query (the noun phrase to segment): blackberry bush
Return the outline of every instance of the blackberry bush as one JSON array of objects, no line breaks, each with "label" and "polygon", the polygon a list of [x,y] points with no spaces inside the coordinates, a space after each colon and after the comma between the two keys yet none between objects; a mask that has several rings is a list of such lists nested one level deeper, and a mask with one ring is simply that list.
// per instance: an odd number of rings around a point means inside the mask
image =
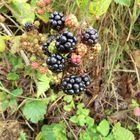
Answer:
[{"label": "blackberry bush", "polygon": [[86,86],[85,86],[84,82],[83,82],[81,77],[76,75],[69,75],[71,76],[67,76],[62,79],[61,86],[63,91],[67,94],[71,94],[71,95],[80,93],[81,92],[85,90],[86,90]]},{"label": "blackberry bush", "polygon": [[45,55],[51,55],[51,54],[48,49],[48,48],[50,44],[55,38],[54,36],[50,36],[49,38],[48,36],[48,40],[42,45],[42,50]]},{"label": "blackberry bush", "polygon": [[51,54],[48,58],[47,60],[48,68],[49,69],[54,72],[57,72],[58,73],[63,71],[64,67],[64,59],[61,55],[57,54]]},{"label": "blackberry bush", "polygon": [[93,28],[89,28],[87,29],[82,33],[81,40],[82,42],[88,45],[95,45],[98,41],[98,35],[97,31]]},{"label": "blackberry bush", "polygon": [[62,53],[67,53],[72,51],[75,50],[75,46],[77,41],[76,37],[72,34],[74,33],[68,32],[67,31],[63,33],[56,39],[56,46],[58,51]]},{"label": "blackberry bush", "polygon": [[63,28],[64,27],[65,19],[63,13],[60,13],[55,11],[55,12],[50,15],[49,18],[49,23],[52,28],[56,30],[59,30]]},{"label": "blackberry bush", "polygon": [[24,26],[26,31],[28,32],[32,30],[33,28],[33,24],[29,22],[27,22],[27,24],[26,22]]}]

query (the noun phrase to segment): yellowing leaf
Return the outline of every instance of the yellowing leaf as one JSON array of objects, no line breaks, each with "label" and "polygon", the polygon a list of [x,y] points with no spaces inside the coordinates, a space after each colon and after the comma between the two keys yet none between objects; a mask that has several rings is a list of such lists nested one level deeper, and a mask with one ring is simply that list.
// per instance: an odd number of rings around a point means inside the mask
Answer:
[{"label": "yellowing leaf", "polygon": [[112,1],[113,0],[93,0],[95,1],[91,2],[89,10],[89,12],[97,16],[100,16],[106,13]]},{"label": "yellowing leaf", "polygon": [[31,4],[26,3],[25,1],[19,0],[16,0],[12,1],[9,5],[12,9],[11,11],[13,15],[17,20],[18,22],[24,25],[26,22],[33,22],[35,18],[35,15],[33,10],[30,5]]},{"label": "yellowing leaf", "polygon": [[6,47],[5,41],[4,41],[3,37],[0,36],[0,52],[4,52]]}]

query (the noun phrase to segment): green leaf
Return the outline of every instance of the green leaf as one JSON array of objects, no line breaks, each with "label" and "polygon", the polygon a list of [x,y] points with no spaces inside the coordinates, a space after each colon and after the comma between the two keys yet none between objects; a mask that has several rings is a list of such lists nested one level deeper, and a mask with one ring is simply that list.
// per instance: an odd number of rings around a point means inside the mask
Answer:
[{"label": "green leaf", "polygon": [[12,65],[13,66],[13,70],[17,70],[18,69],[23,68],[24,65],[22,59],[21,58],[16,56],[17,55],[11,54],[9,53],[8,57],[9,61]]},{"label": "green leaf", "polygon": [[26,137],[26,133],[23,131],[21,131],[18,139],[16,140],[27,140]]},{"label": "green leaf", "polygon": [[38,123],[38,121],[40,121],[44,119],[44,114],[45,116],[47,107],[43,101],[32,101],[27,103],[26,103],[22,109],[23,115],[29,120],[33,123]]},{"label": "green leaf", "polygon": [[63,123],[59,122],[61,123],[58,124],[44,125],[41,130],[42,130],[41,133],[41,140],[67,140],[65,127]]},{"label": "green leaf", "polygon": [[0,52],[4,52],[6,47],[5,40],[4,41],[3,37],[0,36]]},{"label": "green leaf", "polygon": [[19,79],[19,75],[14,72],[10,72],[9,74],[8,72],[7,79],[10,80],[15,81]]},{"label": "green leaf", "polygon": [[68,95],[64,96],[64,101],[68,103],[72,102],[73,101],[73,97],[71,95]]},{"label": "green leaf", "polygon": [[106,13],[112,1],[113,0],[93,0],[95,1],[91,2],[89,9],[89,11],[92,15],[93,14],[97,16],[100,16]]},{"label": "green leaf", "polygon": [[15,97],[13,98],[20,96],[23,92],[22,88],[18,88],[12,91],[12,93],[14,95],[11,95]]},{"label": "green leaf", "polygon": [[129,7],[131,3],[131,0],[114,0],[116,3],[124,6],[128,6]]},{"label": "green leaf", "polygon": [[29,4],[24,1],[20,0],[16,0],[12,1],[9,5],[12,9],[11,11],[13,15],[17,20],[18,22],[24,25],[26,22],[30,22],[32,23],[34,21],[35,17],[34,11],[33,10],[30,5],[31,4]]},{"label": "green leaf", "polygon": [[100,132],[103,136],[107,136],[109,132],[110,126],[109,127],[109,122],[108,121],[104,119],[104,120],[101,121],[97,127],[98,132]]},{"label": "green leaf", "polygon": [[93,127],[94,123],[94,119],[88,116],[86,118],[86,123],[89,128],[92,127]]},{"label": "green leaf", "polygon": [[72,116],[70,119],[71,122],[74,123],[78,123],[78,119],[77,116]]},{"label": "green leaf", "polygon": [[4,100],[1,105],[0,110],[4,111],[8,108],[9,104],[9,101],[8,100]]},{"label": "green leaf", "polygon": [[8,11],[8,9],[7,8],[3,6],[3,7],[0,8],[0,13],[7,13]]},{"label": "green leaf", "polygon": [[80,126],[84,126],[86,122],[85,116],[81,114],[81,115],[78,116],[78,123]]},{"label": "green leaf", "polygon": [[47,74],[41,74],[39,75],[38,76],[37,89],[37,97],[41,96],[42,94],[50,88],[50,84],[49,84],[52,79],[52,75],[51,74],[47,76],[45,75]]},{"label": "green leaf", "polygon": [[115,140],[135,140],[134,135],[131,131],[125,128],[121,127],[119,123],[116,123],[118,124],[114,124],[116,125],[114,126],[112,131],[114,136]]},{"label": "green leaf", "polygon": [[140,123],[137,124],[137,128],[138,130],[140,135]]}]

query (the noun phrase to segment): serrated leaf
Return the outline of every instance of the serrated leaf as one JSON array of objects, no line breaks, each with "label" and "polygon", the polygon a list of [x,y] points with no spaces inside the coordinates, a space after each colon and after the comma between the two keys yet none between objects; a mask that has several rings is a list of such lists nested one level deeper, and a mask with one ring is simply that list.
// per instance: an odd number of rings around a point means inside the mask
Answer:
[{"label": "serrated leaf", "polygon": [[47,107],[45,103],[41,101],[33,101],[26,103],[22,109],[23,115],[29,120],[33,123],[38,123],[38,121],[40,121],[44,119],[44,114],[45,116]]},{"label": "serrated leaf", "polygon": [[101,121],[97,127],[97,129],[103,136],[107,136],[109,132],[110,126],[109,127],[109,122],[108,121],[104,119],[104,120]]},{"label": "serrated leaf", "polygon": [[61,123],[57,124],[45,125],[42,127],[41,136],[41,140],[67,140],[65,127],[63,123],[59,122]]},{"label": "serrated leaf", "polygon": [[19,75],[14,72],[10,72],[9,74],[8,72],[7,78],[8,80],[15,81],[19,79]]},{"label": "serrated leaf", "polygon": [[116,3],[124,6],[128,6],[129,7],[131,3],[131,0],[114,0]]},{"label": "serrated leaf", "polygon": [[42,94],[50,88],[50,82],[52,79],[52,75],[50,75],[46,76],[46,74],[42,74],[38,77],[37,88],[37,97],[41,96]]},{"label": "serrated leaf", "polygon": [[9,5],[12,9],[11,11],[13,15],[19,23],[23,24],[23,26],[26,22],[30,22],[32,23],[34,21],[35,17],[35,15],[32,8],[31,8],[30,4],[29,4],[24,1],[20,0],[16,0],[12,1]]},{"label": "serrated leaf", "polygon": [[118,122],[117,124],[114,125],[116,126],[114,126],[112,131],[114,136],[115,140],[135,140],[134,135],[131,131],[123,127],[122,128]]}]

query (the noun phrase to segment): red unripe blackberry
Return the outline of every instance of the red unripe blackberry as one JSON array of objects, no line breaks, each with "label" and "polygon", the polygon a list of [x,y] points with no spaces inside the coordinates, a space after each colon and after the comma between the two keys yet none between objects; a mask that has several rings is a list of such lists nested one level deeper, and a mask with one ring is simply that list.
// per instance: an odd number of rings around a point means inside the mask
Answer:
[{"label": "red unripe blackberry", "polygon": [[63,13],[60,13],[55,11],[55,12],[50,15],[49,18],[49,23],[52,28],[59,31],[60,30],[64,27],[65,18],[64,17]]},{"label": "red unripe blackberry", "polygon": [[71,76],[67,76],[62,79],[61,83],[61,87],[63,91],[67,94],[71,94],[72,95],[77,94],[81,92],[86,90],[86,87],[80,76],[74,75],[69,75]]},{"label": "red unripe blackberry", "polygon": [[37,13],[41,15],[43,15],[45,12],[45,10],[40,8],[38,10],[37,8]]},{"label": "red unripe blackberry", "polygon": [[39,70],[40,73],[42,74],[46,73],[47,69],[44,67],[40,67]]},{"label": "red unripe blackberry", "polygon": [[74,53],[72,53],[67,56],[69,65],[74,66],[79,66],[80,64],[81,56]]},{"label": "red unripe blackberry", "polygon": [[47,61],[48,69],[49,69],[54,72],[58,73],[63,71],[64,67],[64,59],[61,55],[57,54],[52,54],[48,57]]},{"label": "red unripe blackberry", "polygon": [[95,45],[98,41],[98,34],[97,30],[96,30],[93,28],[90,28],[86,29],[83,33],[82,31],[81,41],[86,44],[89,45]]},{"label": "red unripe blackberry", "polygon": [[32,62],[31,67],[33,70],[37,69],[39,65],[39,63],[37,62]]},{"label": "red unripe blackberry", "polygon": [[58,37],[57,36],[56,42],[56,46],[58,51],[62,53],[67,53],[72,51],[75,50],[75,46],[77,41],[76,37],[72,34],[74,33],[68,32],[67,31],[63,33]]},{"label": "red unripe blackberry", "polygon": [[45,3],[47,5],[51,3],[51,0],[43,0]]}]

